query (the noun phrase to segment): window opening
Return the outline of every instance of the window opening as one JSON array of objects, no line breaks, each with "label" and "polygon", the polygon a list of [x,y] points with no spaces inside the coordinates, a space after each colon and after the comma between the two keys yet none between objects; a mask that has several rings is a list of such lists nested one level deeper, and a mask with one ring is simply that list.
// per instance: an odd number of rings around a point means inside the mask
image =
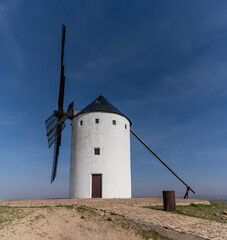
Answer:
[{"label": "window opening", "polygon": [[100,155],[100,148],[94,148],[94,155]]},{"label": "window opening", "polygon": [[116,125],[116,120],[113,120],[112,123],[114,125]]},{"label": "window opening", "polygon": [[127,124],[125,124],[125,129],[127,129]]},{"label": "window opening", "polygon": [[99,123],[99,119],[95,119],[95,123],[98,124]]},{"label": "window opening", "polygon": [[81,119],[80,124],[81,127],[83,125],[83,121]]}]

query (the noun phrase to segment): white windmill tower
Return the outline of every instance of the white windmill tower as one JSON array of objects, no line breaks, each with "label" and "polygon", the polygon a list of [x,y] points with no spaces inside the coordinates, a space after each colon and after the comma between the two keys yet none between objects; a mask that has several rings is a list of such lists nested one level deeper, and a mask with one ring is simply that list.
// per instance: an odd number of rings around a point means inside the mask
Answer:
[{"label": "white windmill tower", "polygon": [[71,155],[70,180],[70,198],[88,198],[92,197],[115,198],[131,198],[131,177],[130,154],[130,120],[102,96],[100,96],[80,112],[75,111],[75,115],[72,121],[72,132]]},{"label": "white windmill tower", "polygon": [[101,95],[90,104],[82,110],[77,110],[73,111],[73,101],[69,106],[67,112],[63,112],[64,92],[65,81],[63,59],[64,55],[65,27],[63,24],[62,33],[61,67],[59,97],[58,102],[58,109],[45,121],[49,147],[55,142],[53,165],[51,180],[51,184],[56,176],[59,153],[59,149],[61,144],[61,133],[65,126],[65,120],[72,119],[71,159],[70,174],[70,198],[131,198],[131,175],[130,152],[130,132],[166,167],[188,188],[184,198],[188,197],[189,190],[195,193],[185,182],[154,153],[135,133],[130,127],[132,122],[107,100]]}]

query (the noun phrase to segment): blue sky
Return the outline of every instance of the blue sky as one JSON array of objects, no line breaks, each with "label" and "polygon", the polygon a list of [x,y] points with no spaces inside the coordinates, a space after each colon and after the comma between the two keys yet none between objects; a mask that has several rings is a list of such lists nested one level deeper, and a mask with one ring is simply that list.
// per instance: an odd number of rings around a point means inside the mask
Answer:
[{"label": "blue sky", "polygon": [[[57,179],[50,185],[53,149],[48,149],[44,122],[57,106],[60,69],[61,23],[66,24],[65,67],[66,82],[65,91],[65,109],[72,100],[76,109],[82,109],[101,94],[131,119],[133,130],[171,167],[200,195],[227,194],[227,80],[227,2],[222,0],[217,1],[201,0],[184,1],[180,0],[146,1],[103,0],[98,1],[22,0],[0,0],[0,114],[0,199],[67,197],[69,184],[70,142],[71,132],[69,120],[63,134]],[[132,187],[133,196],[161,196],[162,190],[176,190],[177,196],[183,196],[186,188],[148,152],[135,138],[131,135]]]}]

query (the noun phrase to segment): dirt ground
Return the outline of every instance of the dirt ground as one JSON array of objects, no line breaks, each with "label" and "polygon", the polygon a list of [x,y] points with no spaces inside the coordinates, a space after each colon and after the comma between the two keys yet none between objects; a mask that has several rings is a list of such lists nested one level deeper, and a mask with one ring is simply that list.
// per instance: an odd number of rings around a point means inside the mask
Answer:
[{"label": "dirt ground", "polygon": [[[125,239],[143,239],[138,235],[136,235],[136,231],[132,229],[127,229],[127,225],[122,227],[122,223],[117,220],[111,219],[104,215],[96,215],[96,212],[84,210],[83,208],[69,207],[60,206],[62,207],[54,207],[32,208],[28,207],[10,208],[6,214],[15,218],[0,224],[0,239],[5,240],[38,240],[42,239],[65,240],[84,240],[90,239],[95,240],[110,239],[108,240]],[[4,212],[1,213],[2,217],[4,217]]]},{"label": "dirt ground", "polygon": [[[158,198],[134,198],[130,199],[40,199],[28,200],[0,201],[0,240],[36,240],[40,239],[69,240],[83,240],[92,239],[96,240],[129,239],[155,239],[159,240],[168,239],[156,234],[158,232],[173,239],[177,239],[182,240],[182,235],[187,239],[198,239],[227,240],[227,225],[224,223],[167,212],[144,208],[144,206],[158,206],[163,204],[162,199]],[[188,199],[176,199],[176,205],[203,204],[210,205],[210,202],[204,200]]]}]

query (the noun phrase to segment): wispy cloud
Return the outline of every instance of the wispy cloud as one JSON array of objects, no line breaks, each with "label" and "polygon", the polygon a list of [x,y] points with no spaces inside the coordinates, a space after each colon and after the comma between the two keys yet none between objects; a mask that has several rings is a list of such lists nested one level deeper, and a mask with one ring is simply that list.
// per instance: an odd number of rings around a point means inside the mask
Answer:
[{"label": "wispy cloud", "polygon": [[[133,59],[137,53],[139,53],[145,44],[145,40],[144,42],[136,43],[129,43],[127,47],[118,45],[109,47],[109,46],[105,49],[104,49],[102,54],[98,56],[94,59],[86,62],[82,65],[80,69],[75,72],[68,73],[70,78],[74,78],[74,76],[77,80],[81,80],[86,81],[86,78],[89,82],[90,76],[94,75],[94,73],[99,76],[101,75],[102,76],[106,74],[106,69],[108,69],[109,73],[110,75],[112,71],[108,68],[110,68],[116,65],[119,66],[123,61],[127,61],[127,59]],[[99,79],[103,81],[103,80],[104,79],[100,78]],[[134,68],[136,67],[135,65]]]},{"label": "wispy cloud", "polygon": [[215,92],[219,91],[219,94],[225,94],[227,90],[227,82],[226,80],[227,76],[227,72],[226,68],[227,62],[219,61],[214,65],[212,66],[213,63],[202,64],[186,72],[174,75],[165,79],[165,83],[170,85],[174,87],[178,92],[177,98],[181,97],[182,98],[186,98],[196,94],[201,94],[207,98]]},{"label": "wispy cloud", "polygon": [[126,59],[131,58],[142,48],[144,44],[142,43],[133,43],[135,44],[130,44],[126,47],[123,48],[119,46],[117,47],[108,47],[108,48],[105,55],[103,55],[91,62],[86,63],[85,66],[86,68],[90,68],[95,69],[101,67],[111,66],[113,64],[120,64],[118,63]]},{"label": "wispy cloud", "polygon": [[15,123],[15,121],[4,119],[0,119],[0,126],[5,126],[14,125]]},{"label": "wispy cloud", "polygon": [[11,52],[12,58],[20,68],[24,66],[24,62],[23,51],[14,33],[13,34],[12,23],[13,15],[14,15],[16,11],[18,6],[22,1],[23,0],[9,0],[7,1],[3,1],[0,5],[0,29],[4,38],[5,38],[7,43],[8,49]]},{"label": "wispy cloud", "polygon": [[[133,108],[143,107],[144,105],[148,105],[154,103],[159,103],[164,102],[175,101],[175,100],[179,102],[188,99],[192,99],[192,103],[194,97],[198,97],[202,100],[200,102],[202,105],[204,101],[210,100],[219,96],[225,96],[227,93],[227,72],[226,68],[227,62],[219,60],[214,64],[212,63],[202,64],[184,71],[185,72],[180,71],[159,80],[163,87],[158,92],[151,89],[149,94],[145,91],[143,96],[134,94],[135,97],[124,101],[119,103],[119,105],[124,105],[128,107],[133,106]],[[167,91],[164,90],[167,89]]]},{"label": "wispy cloud", "polygon": [[223,162],[227,157],[227,152],[226,148],[217,147],[214,149],[199,149],[194,151],[193,154],[198,161],[207,162],[211,161],[215,161],[217,164],[219,161]]},{"label": "wispy cloud", "polygon": [[10,0],[6,1],[0,2],[0,15],[1,13],[0,22],[0,26],[4,26],[2,25],[7,24],[8,14],[9,14],[13,13],[16,9],[18,5],[18,2],[20,1],[14,0]]}]

